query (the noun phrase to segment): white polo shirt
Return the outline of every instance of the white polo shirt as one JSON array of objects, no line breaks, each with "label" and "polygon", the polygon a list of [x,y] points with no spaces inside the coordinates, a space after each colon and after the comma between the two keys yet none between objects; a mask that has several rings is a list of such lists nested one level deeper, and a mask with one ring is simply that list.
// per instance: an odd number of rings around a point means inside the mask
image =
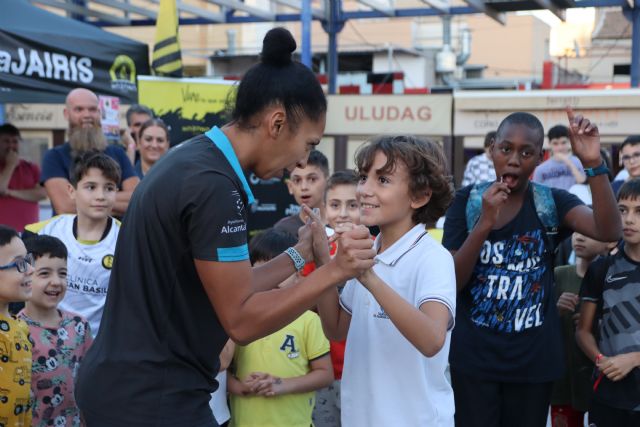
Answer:
[{"label": "white polo shirt", "polygon": [[[454,401],[452,389],[445,375],[448,360],[451,330],[454,325],[456,287],[454,263],[451,254],[425,232],[425,224],[418,224],[377,257],[374,270],[379,277],[405,299],[418,308],[427,301],[436,301],[445,305],[451,314],[446,341],[441,351],[431,358],[425,357],[401,334],[375,299],[356,279],[348,281],[341,295],[340,301],[342,308],[352,316],[347,339],[341,390],[342,424],[348,426],[454,426]],[[379,249],[380,241],[379,235],[374,246]]]}]

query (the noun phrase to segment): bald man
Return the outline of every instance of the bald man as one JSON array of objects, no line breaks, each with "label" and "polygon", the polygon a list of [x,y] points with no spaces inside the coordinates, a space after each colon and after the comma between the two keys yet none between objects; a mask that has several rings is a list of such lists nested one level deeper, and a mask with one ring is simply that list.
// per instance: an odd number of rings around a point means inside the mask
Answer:
[{"label": "bald man", "polygon": [[64,111],[64,116],[68,123],[68,141],[47,151],[43,159],[41,181],[51,202],[55,214],[72,213],[76,212],[75,204],[69,194],[70,183],[69,179],[70,173],[73,169],[73,159],[78,157],[81,153],[90,150],[98,150],[103,151],[117,162],[121,168],[122,178],[112,215],[120,217],[124,215],[134,189],[139,182],[131,163],[122,147],[108,144],[102,132],[100,120],[101,116],[98,97],[91,91],[83,88],[76,88],[67,95]]}]

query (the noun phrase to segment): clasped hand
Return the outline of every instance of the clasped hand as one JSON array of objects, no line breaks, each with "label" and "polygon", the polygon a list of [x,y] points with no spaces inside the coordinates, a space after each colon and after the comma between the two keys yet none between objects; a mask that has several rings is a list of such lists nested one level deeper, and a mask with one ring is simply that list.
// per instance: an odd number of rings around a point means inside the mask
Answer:
[{"label": "clasped hand", "polygon": [[255,396],[272,397],[285,394],[285,390],[283,380],[270,374],[262,372],[251,372],[245,379],[240,381],[241,387],[241,394],[244,396]]},{"label": "clasped hand", "polygon": [[[329,241],[327,237],[323,223],[320,217],[308,207],[303,205],[304,210],[308,217],[307,223],[299,231],[299,242],[300,248],[296,247],[307,261],[313,260],[318,265],[331,264],[343,281],[359,276],[374,265],[375,250],[373,248],[373,241],[367,227],[360,225],[355,225],[338,230]],[[329,253],[329,243],[336,241],[338,249],[333,260]]]}]

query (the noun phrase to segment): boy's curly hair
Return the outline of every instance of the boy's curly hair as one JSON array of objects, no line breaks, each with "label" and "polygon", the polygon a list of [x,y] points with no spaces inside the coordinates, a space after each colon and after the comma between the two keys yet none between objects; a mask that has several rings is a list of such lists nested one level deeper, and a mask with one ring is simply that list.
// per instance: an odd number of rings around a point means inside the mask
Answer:
[{"label": "boy's curly hair", "polygon": [[410,135],[386,135],[376,137],[358,149],[355,157],[355,161],[358,171],[366,173],[371,169],[377,152],[383,153],[387,159],[386,165],[377,172],[382,173],[392,173],[399,161],[406,166],[409,178],[408,187],[411,196],[418,196],[430,188],[432,194],[430,200],[426,205],[414,211],[412,217],[414,224],[423,223],[432,228],[438,219],[444,215],[453,198],[454,192],[452,178],[448,173],[446,160],[441,148],[437,143]]}]

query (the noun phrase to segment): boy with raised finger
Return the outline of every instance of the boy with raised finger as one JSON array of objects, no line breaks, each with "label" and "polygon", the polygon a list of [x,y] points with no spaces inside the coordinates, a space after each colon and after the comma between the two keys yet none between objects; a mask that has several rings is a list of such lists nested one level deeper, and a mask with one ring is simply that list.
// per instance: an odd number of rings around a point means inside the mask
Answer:
[{"label": "boy with raised finger", "polygon": [[562,342],[553,289],[553,249],[562,238],[575,231],[602,241],[618,240],[620,233],[620,223],[616,204],[600,154],[600,139],[597,126],[568,108],[569,134],[573,152],[581,159],[596,204],[593,211],[567,191],[530,182],[531,173],[542,160],[543,126],[534,115],[523,112],[512,113],[499,126],[491,150],[498,181],[467,186],[459,191],[446,216],[443,245],[453,253],[458,291],[456,321],[451,343],[450,366],[456,409],[456,425],[463,427],[540,427],[546,424],[552,385],[563,373]]}]

